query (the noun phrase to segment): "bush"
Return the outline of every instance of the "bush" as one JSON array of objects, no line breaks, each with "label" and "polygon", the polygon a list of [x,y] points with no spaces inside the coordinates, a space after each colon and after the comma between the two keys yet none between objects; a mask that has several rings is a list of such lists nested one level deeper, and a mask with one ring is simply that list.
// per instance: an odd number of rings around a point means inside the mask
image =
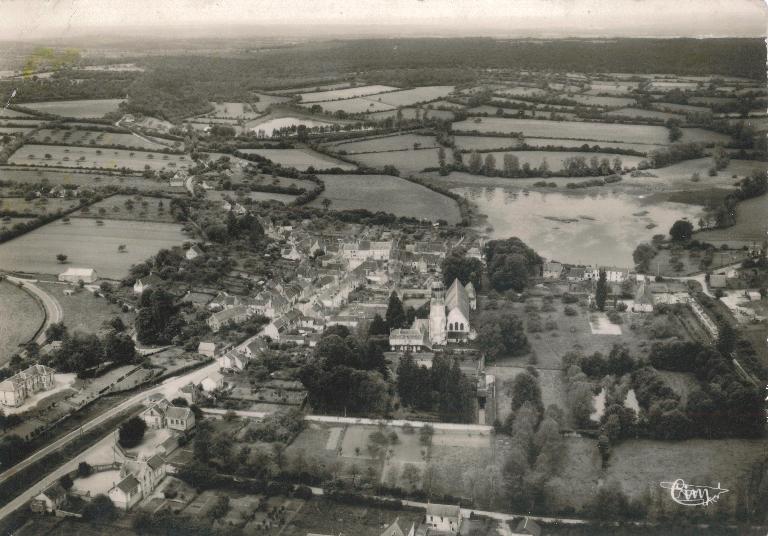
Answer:
[{"label": "bush", "polygon": [[573,307],[567,306],[564,309],[564,314],[567,316],[576,316],[577,314],[577,312]]},{"label": "bush", "polygon": [[300,499],[304,500],[308,500],[312,499],[313,495],[312,491],[309,487],[304,485],[299,485],[294,492],[294,496]]},{"label": "bush", "polygon": [[562,303],[567,304],[571,304],[578,303],[579,299],[578,297],[566,292],[566,293],[563,294],[561,299]]},{"label": "bush", "polygon": [[623,320],[621,315],[616,311],[610,311],[607,315],[608,318],[612,323],[617,324],[623,324]]},{"label": "bush", "polygon": [[143,419],[137,417],[133,417],[119,426],[118,440],[121,446],[125,448],[131,448],[140,444],[142,440],[147,427],[147,426]]},{"label": "bush", "polygon": [[626,311],[628,307],[626,303],[624,302],[618,302],[616,306],[616,310],[620,312],[624,312]]}]

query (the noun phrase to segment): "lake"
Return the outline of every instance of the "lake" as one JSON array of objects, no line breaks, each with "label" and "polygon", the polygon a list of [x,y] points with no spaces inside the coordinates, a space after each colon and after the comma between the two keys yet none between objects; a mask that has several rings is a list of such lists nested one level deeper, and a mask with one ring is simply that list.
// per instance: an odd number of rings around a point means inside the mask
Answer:
[{"label": "lake", "polygon": [[498,187],[465,187],[451,190],[466,197],[478,206],[480,212],[487,215],[491,238],[518,237],[545,258],[575,264],[599,264],[604,266],[633,267],[632,252],[639,243],[650,240],[654,234],[666,234],[676,219],[688,218],[695,226],[702,212],[702,207],[682,203],[647,201],[640,195],[604,191],[593,191],[587,194],[577,193],[542,192]]}]

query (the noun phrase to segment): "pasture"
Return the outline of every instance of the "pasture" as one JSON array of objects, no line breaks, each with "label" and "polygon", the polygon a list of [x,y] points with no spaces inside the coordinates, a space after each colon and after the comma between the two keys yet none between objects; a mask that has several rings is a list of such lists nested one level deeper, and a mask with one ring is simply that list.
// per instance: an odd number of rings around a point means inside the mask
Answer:
[{"label": "pasture", "polygon": [[311,206],[322,206],[322,199],[331,199],[331,209],[340,210],[366,209],[372,212],[385,211],[401,216],[433,220],[444,219],[450,223],[457,223],[460,219],[459,209],[454,200],[425,187],[394,176],[382,175],[320,175],[326,187],[322,195],[311,203]]},{"label": "pasture", "polygon": [[120,220],[129,220],[174,223],[175,219],[168,208],[169,204],[169,199],[117,194],[72,213],[72,217]]},{"label": "pasture", "polygon": [[718,244],[730,241],[753,241],[758,242],[765,239],[766,227],[766,216],[768,212],[768,193],[759,197],[741,201],[736,208],[736,225],[723,229],[719,229],[704,231],[696,233],[696,238],[700,240],[712,241]]},{"label": "pasture", "polygon": [[331,145],[334,151],[344,151],[349,154],[402,150],[412,149],[415,147],[427,148],[434,147],[438,147],[435,137],[415,134],[400,134],[402,135],[386,136],[357,140],[339,142]]},{"label": "pasture", "polygon": [[59,211],[63,211],[77,206],[79,202],[75,199],[51,198],[36,198],[31,200],[27,200],[22,197],[2,197],[0,200],[0,212],[5,211],[38,216],[39,215],[51,214]]},{"label": "pasture", "polygon": [[455,86],[425,86],[406,90],[392,92],[368,97],[370,99],[395,107],[411,106],[420,103],[432,101],[445,98],[453,92]]},{"label": "pasture", "polygon": [[83,168],[115,169],[126,168],[142,172],[146,166],[154,170],[169,168],[184,168],[190,166],[191,160],[185,155],[159,153],[143,151],[135,151],[119,149],[102,149],[91,147],[64,146],[37,144],[25,144],[16,151],[9,159],[9,163],[17,165],[49,166]]},{"label": "pasture", "polygon": [[482,132],[508,133],[521,132],[526,136],[539,137],[552,137],[604,141],[612,141],[657,144],[664,144],[668,139],[668,131],[665,127],[644,125],[631,125],[583,122],[552,121],[529,119],[514,119],[489,117],[485,118],[469,119],[453,123],[453,130],[469,132],[475,131]]},{"label": "pasture", "polygon": [[15,133],[22,134],[26,134],[34,130],[36,128],[33,126],[0,126],[0,134],[11,134]]},{"label": "pasture", "polygon": [[366,96],[390,91],[394,91],[398,89],[397,87],[382,85],[370,85],[339,89],[334,89],[316,92],[309,92],[300,94],[301,102],[310,103],[343,99]]},{"label": "pasture", "polygon": [[[411,150],[360,154],[350,155],[349,158],[362,165],[376,169],[380,169],[387,165],[393,165],[403,174],[410,174],[419,172],[426,168],[439,166],[438,153],[439,149],[420,149],[418,150]],[[452,153],[450,149],[446,151],[446,160],[449,164],[452,160]]]},{"label": "pasture", "polygon": [[334,113],[338,111],[343,111],[347,113],[365,113],[391,110],[393,110],[397,107],[379,101],[373,100],[373,97],[356,97],[356,98],[334,101],[329,101],[317,103],[311,103],[303,104],[304,107],[309,108],[315,105],[320,105],[325,112]]},{"label": "pasture", "polygon": [[653,103],[652,106],[654,109],[682,113],[711,113],[711,109],[707,107],[673,103],[659,102],[657,103]]},{"label": "pasture", "polygon": [[297,196],[288,194],[265,192],[247,192],[242,198],[238,196],[236,191],[231,190],[208,190],[206,193],[206,198],[215,202],[223,203],[226,197],[242,204],[246,204],[250,201],[278,201],[289,205]]},{"label": "pasture", "polygon": [[590,83],[590,88],[586,93],[590,95],[596,95],[605,93],[608,94],[624,94],[638,88],[639,84],[638,82],[622,82],[596,81]]},{"label": "pasture", "polygon": [[651,110],[627,107],[614,110],[605,113],[605,116],[612,117],[625,117],[647,119],[665,120],[672,119],[684,119],[682,115],[655,110]]},{"label": "pasture", "polygon": [[25,112],[23,112],[8,108],[2,108],[0,111],[0,118],[17,118],[30,119],[34,119],[36,116],[30,114]]},{"label": "pasture", "polygon": [[[187,239],[178,224],[132,221],[103,220],[103,224],[99,225],[97,220],[73,217],[68,224],[58,220],[0,245],[0,268],[7,270],[58,275],[69,267],[88,267],[96,269],[100,277],[118,279],[124,277],[131,265],[145,260],[161,249],[179,245]],[[68,256],[68,264],[64,265],[58,263],[55,257],[59,252]],[[118,253],[118,245],[126,245],[125,253]]]},{"label": "pasture", "polygon": [[618,107],[631,106],[637,103],[634,99],[630,98],[612,97],[585,95],[561,95],[562,98],[566,98],[581,104],[589,106]]},{"label": "pasture", "polygon": [[79,119],[82,118],[102,118],[105,114],[117,111],[122,99],[97,99],[91,100],[52,101],[29,103],[19,103],[19,106],[43,113]]},{"label": "pasture", "polygon": [[726,144],[730,142],[730,137],[724,134],[701,128],[693,127],[685,127],[681,129],[683,134],[681,141],[686,143],[695,142],[707,144]]},{"label": "pasture", "polygon": [[307,149],[241,149],[240,152],[247,154],[256,154],[268,159],[284,167],[293,167],[301,171],[305,171],[311,167],[317,170],[336,168],[340,168],[344,170],[354,170],[355,166],[314,151]]},{"label": "pasture", "polygon": [[30,139],[30,143],[45,144],[51,143],[78,146],[119,146],[152,151],[165,149],[165,146],[151,141],[131,133],[116,133],[94,130],[66,129],[46,129],[39,129]]},{"label": "pasture", "polygon": [[26,291],[3,279],[0,283],[0,365],[5,365],[12,355],[18,351],[18,345],[27,343],[35,334],[45,320],[45,314],[42,308],[35,299]]},{"label": "pasture", "polygon": [[486,150],[507,148],[516,147],[520,144],[520,140],[516,137],[501,137],[479,136],[460,136],[458,135],[454,137],[454,143],[457,149],[466,150]]},{"label": "pasture", "polygon": [[580,147],[584,145],[595,146],[628,150],[632,150],[645,153],[665,146],[661,144],[625,143],[612,141],[608,142],[600,142],[558,138],[546,138],[526,137],[523,142],[529,146],[538,147],[546,147],[550,146],[571,148],[569,147]]}]

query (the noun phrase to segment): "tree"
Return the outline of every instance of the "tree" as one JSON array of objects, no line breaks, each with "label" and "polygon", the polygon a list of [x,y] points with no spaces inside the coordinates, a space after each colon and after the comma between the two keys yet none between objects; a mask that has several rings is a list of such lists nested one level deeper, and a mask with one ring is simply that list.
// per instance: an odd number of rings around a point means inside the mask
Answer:
[{"label": "tree", "polygon": [[454,250],[442,262],[443,281],[446,286],[450,286],[456,278],[464,285],[471,282],[477,292],[480,288],[483,269],[483,264],[479,259],[472,257],[466,257],[463,251]]},{"label": "tree", "polygon": [[469,164],[468,166],[470,173],[475,174],[479,174],[482,168],[482,159],[478,152],[473,150],[470,154],[469,160]]},{"label": "tree", "polygon": [[518,238],[514,237],[504,240],[493,240],[488,242],[485,247],[485,254],[487,262],[487,270],[491,285],[496,291],[503,291],[511,289],[520,292],[524,289],[528,282],[529,277],[534,277],[540,273],[540,266],[543,260],[536,253]]},{"label": "tree", "polygon": [[604,469],[607,465],[610,456],[610,441],[607,435],[601,434],[598,439],[598,449],[600,453],[602,461],[602,466]]},{"label": "tree", "polygon": [[719,328],[719,332],[716,346],[721,353],[725,355],[732,353],[735,347],[737,339],[737,334],[733,327],[727,322],[722,322]]},{"label": "tree", "polygon": [[78,477],[83,478],[90,476],[93,472],[92,466],[85,461],[79,463],[77,471],[78,473]]},{"label": "tree", "polygon": [[90,521],[105,521],[113,519],[116,517],[116,510],[114,505],[110,498],[103,494],[98,494],[87,504],[83,512],[83,517]]},{"label": "tree", "polygon": [[503,356],[513,356],[525,354],[530,348],[522,322],[517,316],[507,313],[499,315],[486,315],[482,317],[478,331],[478,343],[480,347],[486,354],[489,360],[495,360]]},{"label": "tree", "polygon": [[496,176],[496,159],[492,153],[488,153],[484,160],[484,172],[486,176]]},{"label": "tree", "polygon": [[118,440],[121,446],[125,448],[131,448],[136,446],[141,443],[147,426],[144,420],[138,417],[133,417],[120,425],[118,433]]},{"label": "tree", "polygon": [[597,283],[595,293],[595,300],[597,307],[600,311],[604,311],[605,304],[607,297],[608,292],[608,288],[606,276],[606,272],[601,269],[599,273],[599,277]]},{"label": "tree", "polygon": [[379,335],[388,335],[389,331],[388,330],[387,325],[383,318],[378,314],[376,314],[370,324],[368,330],[368,334],[372,336]]},{"label": "tree", "polygon": [[440,175],[444,176],[448,174],[446,162],[446,153],[444,148],[440,147],[438,150],[438,155],[439,169]]},{"label": "tree", "polygon": [[519,172],[520,168],[519,161],[518,157],[513,154],[509,153],[505,153],[503,159],[503,176],[508,177],[512,177],[516,176]]},{"label": "tree", "polygon": [[512,383],[512,408],[513,412],[518,410],[524,403],[529,402],[538,408],[539,412],[543,410],[543,405],[541,397],[541,390],[536,378],[525,372],[516,376]]},{"label": "tree", "polygon": [[406,315],[401,301],[394,290],[390,296],[387,310],[385,316],[387,327],[391,329],[403,328],[405,323]]},{"label": "tree", "polygon": [[326,211],[328,210],[332,203],[332,201],[331,199],[326,197],[321,202],[321,203]]},{"label": "tree", "polygon": [[125,364],[131,363],[136,357],[135,345],[133,340],[127,333],[116,331],[110,331],[106,336],[104,342],[104,354],[106,358],[116,363]]},{"label": "tree", "polygon": [[637,246],[633,253],[633,258],[637,270],[642,273],[648,272],[650,269],[650,264],[652,260],[658,253],[656,249],[650,244],[643,243]]},{"label": "tree", "polygon": [[676,220],[670,229],[669,233],[672,239],[673,240],[679,242],[687,241],[691,238],[694,228],[692,223],[686,220]]},{"label": "tree", "polygon": [[63,264],[67,261],[68,257],[67,255],[60,253],[56,255],[56,260],[59,262],[57,263]]}]

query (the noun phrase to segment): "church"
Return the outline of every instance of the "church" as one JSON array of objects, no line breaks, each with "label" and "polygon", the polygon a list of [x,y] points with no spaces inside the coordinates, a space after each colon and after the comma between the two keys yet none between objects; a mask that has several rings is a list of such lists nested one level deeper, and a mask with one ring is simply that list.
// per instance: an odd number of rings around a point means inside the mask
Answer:
[{"label": "church", "polygon": [[456,278],[446,292],[442,282],[433,282],[431,290],[429,328],[429,338],[432,345],[444,345],[448,343],[461,343],[474,338],[474,333],[471,328],[469,316],[471,310],[476,309],[476,295],[474,287],[470,281],[465,286]]}]

